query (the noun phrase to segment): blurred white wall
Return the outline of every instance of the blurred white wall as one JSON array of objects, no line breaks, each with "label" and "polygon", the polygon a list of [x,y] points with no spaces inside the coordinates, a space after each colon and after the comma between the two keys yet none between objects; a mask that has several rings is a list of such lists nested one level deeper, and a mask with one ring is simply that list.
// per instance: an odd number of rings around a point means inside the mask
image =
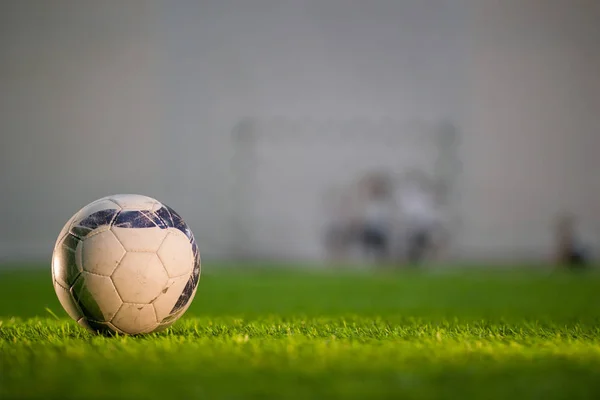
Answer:
[{"label": "blurred white wall", "polygon": [[578,215],[586,236],[598,247],[600,236],[600,160],[597,155],[600,145],[600,17],[600,2],[589,0],[564,1],[520,0],[496,1],[473,1],[471,28],[473,44],[469,61],[469,117],[465,122],[463,207],[466,220],[463,235],[463,249],[465,253],[484,257],[492,248],[495,255],[513,258],[534,257],[551,253],[551,227],[557,213],[567,210]]},{"label": "blurred white wall", "polygon": [[600,23],[600,3],[589,0],[518,1],[462,0],[359,1],[355,0],[299,1],[171,1],[11,1],[0,2],[0,188],[0,202],[5,210],[0,219],[0,259],[48,258],[56,235],[68,217],[87,202],[113,192],[136,192],[155,196],[180,211],[195,231],[205,258],[227,258],[234,245],[231,158],[231,131],[243,116],[282,116],[344,119],[352,117],[451,118],[463,133],[463,174],[460,203],[463,223],[457,234],[457,255],[469,258],[524,258],[548,256],[551,244],[550,227],[556,212],[566,208],[579,214],[594,231],[600,222],[600,177],[594,172],[600,165],[595,153],[600,147]]},{"label": "blurred white wall", "polygon": [[0,202],[3,208],[0,226],[0,258],[47,258],[60,226],[79,208],[95,198],[116,192],[159,192],[162,185],[162,120],[160,66],[164,58],[157,30],[158,10],[148,1],[0,1],[0,153]]}]

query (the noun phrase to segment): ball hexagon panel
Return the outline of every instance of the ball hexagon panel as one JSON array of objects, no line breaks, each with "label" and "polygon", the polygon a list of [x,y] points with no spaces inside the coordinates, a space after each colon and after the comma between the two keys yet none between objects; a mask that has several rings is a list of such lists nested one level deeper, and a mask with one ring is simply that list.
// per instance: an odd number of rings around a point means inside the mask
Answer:
[{"label": "ball hexagon panel", "polygon": [[121,228],[114,226],[110,229],[123,246],[126,251],[141,252],[156,252],[167,235],[167,231],[158,227],[150,228],[137,229]]},{"label": "ball hexagon panel", "polygon": [[99,230],[104,230],[109,229],[113,220],[121,209],[121,207],[107,199],[101,199],[88,205],[80,210],[73,221],[70,230],[72,234],[80,238],[84,238],[94,231]]},{"label": "ball hexagon panel", "polygon": [[75,261],[78,271],[83,272],[83,246],[84,242],[80,240],[76,247],[75,252]]},{"label": "ball hexagon panel", "polygon": [[167,236],[162,243],[157,253],[170,277],[172,278],[188,274],[192,271],[195,262],[190,241],[186,235],[175,229],[169,228]]},{"label": "ball hexagon panel", "polygon": [[111,320],[122,304],[121,299],[110,277],[97,275],[83,271],[71,289],[72,296],[79,306],[83,314],[87,319],[102,322],[107,322]]},{"label": "ball hexagon panel", "polygon": [[156,317],[159,322],[168,317],[172,314],[172,311],[180,297],[188,281],[189,277],[187,276],[181,276],[179,277],[170,279],[160,294],[153,303],[153,305],[156,311]]},{"label": "ball hexagon panel", "polygon": [[124,303],[111,322],[115,327],[130,334],[136,334],[150,332],[159,325],[158,324],[153,306],[150,304],[138,304]]},{"label": "ball hexagon panel", "polygon": [[78,247],[81,247],[82,243],[78,238],[68,233],[57,245],[53,253],[52,266],[52,273],[55,280],[64,288],[70,288],[82,271],[80,267],[81,263],[77,261]]},{"label": "ball hexagon panel", "polygon": [[69,316],[75,320],[77,320],[83,317],[83,315],[81,311],[78,307],[71,295],[70,290],[64,287],[55,281],[54,286],[59,301]]},{"label": "ball hexagon panel", "polygon": [[92,273],[109,277],[115,270],[126,253],[125,249],[111,230],[106,230],[86,238],[83,242],[82,261],[84,270]]},{"label": "ball hexagon panel", "polygon": [[165,269],[161,261],[155,253],[141,252],[129,252],[124,257],[115,271],[112,276],[112,280],[122,300],[126,302],[140,304],[149,304],[160,295],[169,278]]},{"label": "ball hexagon panel", "polygon": [[158,202],[154,199],[146,196],[141,195],[129,194],[118,194],[107,197],[111,201],[115,203],[125,210],[129,209],[142,210],[151,210],[155,209]]}]

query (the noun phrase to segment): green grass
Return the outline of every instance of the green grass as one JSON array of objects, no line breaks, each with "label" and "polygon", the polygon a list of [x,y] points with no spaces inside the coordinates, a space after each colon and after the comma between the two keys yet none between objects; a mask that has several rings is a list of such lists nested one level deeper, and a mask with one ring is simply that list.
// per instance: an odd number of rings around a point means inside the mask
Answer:
[{"label": "green grass", "polygon": [[371,274],[345,271],[313,272],[229,269],[219,270],[217,265],[205,265],[196,300],[186,315],[168,332],[140,337],[99,337],[86,332],[66,317],[55,298],[48,271],[0,272],[0,398],[59,398],[228,399],[335,398],[504,399],[508,398],[565,399],[600,398],[600,276],[593,274],[574,274],[534,272],[390,273]]}]

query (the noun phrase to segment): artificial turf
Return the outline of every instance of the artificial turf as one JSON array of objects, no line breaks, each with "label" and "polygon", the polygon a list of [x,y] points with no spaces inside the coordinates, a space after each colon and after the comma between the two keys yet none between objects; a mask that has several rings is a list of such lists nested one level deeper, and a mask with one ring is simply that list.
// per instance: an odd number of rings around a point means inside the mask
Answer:
[{"label": "artificial turf", "polygon": [[140,337],[101,337],[88,333],[67,318],[54,296],[48,269],[0,272],[0,398],[77,399],[114,398],[292,399],[341,398],[497,399],[515,398],[558,399],[600,398],[600,276],[593,273],[575,274],[541,271],[381,272],[270,270],[247,268],[228,268],[207,264],[204,269],[196,299],[184,317],[167,332]]}]

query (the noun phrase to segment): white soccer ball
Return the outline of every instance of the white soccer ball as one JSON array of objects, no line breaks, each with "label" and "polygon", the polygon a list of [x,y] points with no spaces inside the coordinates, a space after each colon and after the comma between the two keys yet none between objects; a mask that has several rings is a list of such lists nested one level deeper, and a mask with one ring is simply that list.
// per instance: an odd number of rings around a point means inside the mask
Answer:
[{"label": "white soccer ball", "polygon": [[122,194],[105,197],[93,202],[83,208],[68,221],[60,233],[53,252],[52,267],[53,284],[60,302],[68,314],[81,325],[94,332],[136,334],[155,332],[164,329],[172,324],[186,311],[195,295],[201,271],[200,255],[193,234],[182,219],[174,210],[154,199],[146,196]]}]

